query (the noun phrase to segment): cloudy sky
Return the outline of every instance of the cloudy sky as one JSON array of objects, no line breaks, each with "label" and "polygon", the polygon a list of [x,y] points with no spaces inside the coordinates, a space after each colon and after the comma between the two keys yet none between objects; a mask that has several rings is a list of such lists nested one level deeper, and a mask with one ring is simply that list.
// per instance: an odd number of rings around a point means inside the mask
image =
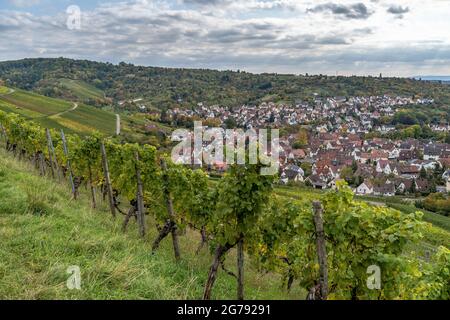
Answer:
[{"label": "cloudy sky", "polygon": [[[66,57],[87,59],[117,63],[123,61],[144,65],[157,66],[244,70],[252,72],[263,72],[358,75],[377,74],[396,76],[437,75],[450,75],[450,0],[324,0],[305,1],[301,0],[83,0],[76,1],[61,0],[0,0],[0,60],[8,60],[30,57]],[[70,5],[77,5],[81,11],[80,28],[76,29],[76,11],[67,10]]]}]

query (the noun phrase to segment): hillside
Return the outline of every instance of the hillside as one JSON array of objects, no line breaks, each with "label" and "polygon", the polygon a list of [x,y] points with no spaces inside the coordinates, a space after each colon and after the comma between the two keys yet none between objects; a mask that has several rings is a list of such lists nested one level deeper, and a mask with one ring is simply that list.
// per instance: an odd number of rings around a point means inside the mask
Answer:
[{"label": "hillside", "polygon": [[[98,211],[90,208],[88,195],[83,193],[80,201],[70,200],[69,186],[53,182],[34,173],[29,165],[19,163],[0,147],[0,236],[2,240],[0,251],[0,299],[200,299],[211,258],[206,249],[199,255],[195,255],[195,250],[200,240],[198,234],[190,231],[181,238],[181,248],[184,254],[184,260],[178,264],[173,260],[170,241],[165,241],[157,255],[151,256],[150,251],[151,242],[138,239],[135,222],[130,223],[130,227],[126,235],[121,232],[121,218],[113,222],[103,203]],[[257,273],[253,266],[248,266],[246,284],[248,299],[303,299],[306,293],[299,288],[293,288],[290,294],[280,289],[280,277],[276,275]],[[235,279],[225,275],[218,279],[214,292],[214,299],[233,299],[235,295]],[[68,290],[66,286],[68,275],[65,270],[71,265],[77,265],[81,268],[82,290]],[[149,228],[149,238],[156,236],[156,228]],[[155,222],[149,220],[149,226]],[[232,269],[232,257],[229,261]]]},{"label": "hillside", "polygon": [[[263,101],[285,102],[292,103],[298,100],[308,100],[313,98],[315,93],[321,96],[392,95],[433,97],[437,103],[450,103],[450,88],[445,84],[426,82],[403,78],[322,76],[270,74],[253,74],[245,72],[223,71],[196,69],[182,69],[135,66],[131,64],[121,63],[117,65],[83,60],[74,60],[62,58],[54,59],[42,58],[0,62],[0,78],[9,85],[28,90],[32,90],[48,96],[78,99],[84,102],[88,99],[93,102],[103,94],[116,102],[141,98],[146,107],[163,109],[176,106],[191,107],[201,102],[211,105],[216,104],[234,106],[246,103],[257,103]],[[97,99],[99,106],[105,102],[101,99]]]},{"label": "hillside", "polygon": [[[2,86],[0,86],[0,110],[11,113],[16,113],[21,115],[28,119],[33,120],[46,127],[59,129],[63,129],[68,133],[76,133],[84,135],[97,131],[109,136],[115,134],[116,126],[116,115],[112,112],[81,103],[67,101],[62,99],[43,96],[29,91]],[[121,132],[125,139],[131,141],[136,141],[148,143],[159,143],[158,139],[149,140],[144,131],[144,127],[147,122],[144,118],[136,116],[130,116],[125,114],[121,114]]]},{"label": "hillside", "polygon": [[[82,139],[76,135],[67,135],[67,152],[57,132],[50,132],[51,140],[46,138],[46,131],[34,123],[0,111],[2,143],[10,153],[0,152],[0,233],[5,234],[0,259],[13,262],[3,270],[0,285],[6,296],[23,296],[36,293],[17,285],[16,277],[36,280],[35,286],[52,298],[67,297],[60,275],[65,263],[87,269],[89,285],[95,287],[78,293],[84,297],[97,298],[109,294],[113,297],[127,297],[135,294],[133,284],[144,291],[159,285],[152,280],[157,274],[160,280],[171,276],[170,285],[181,290],[187,298],[201,296],[203,279],[198,273],[208,269],[208,257],[215,251],[202,298],[209,300],[219,266],[226,273],[219,278],[226,287],[239,277],[232,270],[237,267],[239,275],[247,274],[244,281],[236,281],[239,296],[248,285],[246,297],[305,298],[305,288],[313,289],[318,278],[314,236],[317,232],[314,220],[323,219],[331,287],[330,299],[446,299],[448,295],[448,265],[450,257],[448,232],[422,222],[421,212],[403,213],[399,211],[355,201],[352,190],[342,182],[334,192],[321,193],[274,190],[274,177],[261,175],[258,166],[233,166],[221,180],[212,183],[204,172],[171,163],[153,147],[122,143],[113,139],[104,139],[96,135]],[[384,286],[380,292],[372,292],[365,284],[367,266],[375,264],[383,267]],[[71,190],[76,201],[69,200],[69,187],[62,184],[66,160],[70,160],[68,180],[73,181]],[[122,241],[130,232],[141,236],[143,245]],[[229,298],[232,291],[231,286],[214,291],[214,297]],[[124,224],[131,221],[131,229],[119,237],[118,231],[122,219]],[[173,259],[179,263],[175,269],[171,263],[161,263],[173,249]],[[211,250],[199,246],[199,231]],[[109,190],[102,201],[100,187],[106,183]],[[110,198],[112,219],[105,208]],[[127,218],[116,219],[118,212],[127,213]],[[171,298],[180,298],[178,291],[171,291]],[[285,287],[295,283],[293,290],[288,294]],[[89,203],[100,210],[88,210]],[[405,277],[398,278],[399,267]],[[229,259],[237,259],[235,266]],[[245,246],[237,244],[244,239]],[[137,272],[128,272],[128,266]],[[341,270],[347,269],[344,278]],[[313,199],[321,200],[311,205]],[[172,239],[161,241],[170,235]]]},{"label": "hillside", "polygon": [[105,98],[104,92],[102,90],[98,89],[93,86],[81,81],[69,79],[65,79],[63,78],[58,81],[57,85],[61,86],[74,94],[76,98],[80,99],[95,100],[104,100]]}]

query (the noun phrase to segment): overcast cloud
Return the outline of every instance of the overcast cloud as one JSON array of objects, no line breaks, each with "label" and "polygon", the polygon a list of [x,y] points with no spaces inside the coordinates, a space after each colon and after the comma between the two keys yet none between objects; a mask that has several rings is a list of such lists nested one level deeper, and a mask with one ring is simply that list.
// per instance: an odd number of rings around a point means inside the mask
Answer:
[{"label": "overcast cloud", "polygon": [[[158,66],[227,69],[238,69],[256,72],[349,74],[379,74],[406,76],[432,74],[450,74],[450,0],[373,1],[340,1],[250,0],[246,1],[228,0],[151,0],[55,1],[41,0],[29,1],[7,0],[0,4],[0,30],[2,37],[0,48],[0,61],[30,57],[66,57],[115,62],[125,61],[137,64]],[[66,25],[67,18],[66,7],[70,4],[76,4],[82,9],[81,30],[69,30]]]}]

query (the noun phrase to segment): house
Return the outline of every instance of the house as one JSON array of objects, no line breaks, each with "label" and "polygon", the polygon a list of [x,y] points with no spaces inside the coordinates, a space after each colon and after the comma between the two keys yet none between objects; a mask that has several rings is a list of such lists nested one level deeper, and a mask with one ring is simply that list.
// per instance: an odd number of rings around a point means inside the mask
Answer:
[{"label": "house", "polygon": [[356,188],[356,194],[360,195],[373,194],[374,190],[373,184],[368,181],[364,181],[361,185]]},{"label": "house", "polygon": [[433,187],[431,182],[429,180],[425,179],[418,179],[415,181],[417,186],[416,190],[421,193],[426,194],[430,193],[433,191],[432,188]]},{"label": "house", "polygon": [[400,175],[405,178],[410,178],[408,179],[417,178],[419,175],[420,171],[418,167],[413,165],[402,165],[397,168],[399,175]]},{"label": "house", "polygon": [[370,154],[370,156],[371,160],[376,161],[384,160],[388,160],[389,154],[387,152],[380,150],[372,150]]},{"label": "house", "polygon": [[337,187],[337,183],[338,181],[342,181],[342,182],[345,180],[336,178],[334,179],[328,184],[331,189],[335,190]]},{"label": "house", "polygon": [[285,184],[289,182],[303,182],[304,180],[304,170],[299,167],[295,165],[288,165],[283,171],[280,178],[281,182]]},{"label": "house", "polygon": [[289,154],[289,159],[304,159],[306,156],[306,154],[304,150],[302,149],[293,149]]},{"label": "house", "polygon": [[384,184],[379,186],[375,186],[374,189],[374,195],[379,196],[389,196],[387,197],[395,196],[395,185],[392,183],[386,183]]},{"label": "house", "polygon": [[217,171],[222,173],[226,171],[228,167],[226,163],[221,161],[214,161],[213,165],[213,169]]},{"label": "house", "polygon": [[374,171],[372,166],[365,164],[360,164],[359,163],[358,168],[355,173],[355,176],[359,176],[365,178],[365,179],[370,178],[372,178],[374,175]]},{"label": "house", "polygon": [[439,161],[441,167],[446,168],[450,168],[450,158],[448,157],[444,158],[441,158]]},{"label": "house", "polygon": [[418,166],[419,169],[425,168],[425,170],[433,170],[440,167],[440,163],[436,161],[432,160],[422,160],[416,159],[410,162],[411,166],[412,165]]},{"label": "house", "polygon": [[449,169],[445,171],[442,176],[443,179],[446,180],[450,179],[450,169]]},{"label": "house", "polygon": [[389,161],[385,160],[380,160],[377,162],[376,171],[376,172],[380,173],[384,173],[384,174],[388,175],[392,173],[392,170],[390,166]]},{"label": "house", "polygon": [[419,152],[415,149],[413,150],[401,150],[399,154],[398,160],[401,161],[407,161],[415,159],[418,159],[420,156]]},{"label": "house", "polygon": [[388,150],[389,154],[388,158],[391,160],[396,159],[398,158],[400,154],[400,150],[396,148],[392,148],[391,150]]},{"label": "house", "polygon": [[433,145],[429,145],[425,146],[424,151],[424,160],[439,160],[439,159],[445,150],[446,149],[439,145],[431,144]]},{"label": "house", "polygon": [[327,181],[326,180],[323,176],[315,174],[310,176],[304,181],[310,183],[314,188],[319,189],[326,189],[327,185]]},{"label": "house", "polygon": [[400,194],[404,194],[409,193],[412,187],[412,184],[416,182],[415,181],[411,179],[405,179],[399,178],[394,181],[396,188],[396,192]]}]

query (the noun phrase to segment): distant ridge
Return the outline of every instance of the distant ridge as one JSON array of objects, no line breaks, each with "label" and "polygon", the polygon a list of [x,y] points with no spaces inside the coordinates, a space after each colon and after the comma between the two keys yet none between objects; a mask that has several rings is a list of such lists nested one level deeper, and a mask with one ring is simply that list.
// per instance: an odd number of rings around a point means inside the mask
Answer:
[{"label": "distant ridge", "polygon": [[450,76],[417,76],[413,78],[417,80],[430,81],[437,81],[450,82]]},{"label": "distant ridge", "polygon": [[[273,73],[255,74],[237,71],[222,71],[202,69],[184,69],[138,66],[122,62],[116,65],[85,60],[75,60],[63,58],[41,58],[0,62],[0,79],[8,86],[36,92],[43,95],[101,107],[111,104],[132,111],[138,111],[141,105],[151,109],[168,110],[176,107],[187,108],[195,107],[199,103],[234,107],[244,105],[257,105],[263,102],[285,103],[292,104],[298,101],[309,101],[314,99],[316,93],[321,97],[381,95],[406,96],[419,95],[425,97],[433,96],[437,103],[450,103],[450,95],[447,82],[443,83],[436,81],[418,81],[408,78],[342,76],[277,74]],[[139,98],[139,104],[129,102],[124,106],[118,103],[125,101],[134,101]]]}]

